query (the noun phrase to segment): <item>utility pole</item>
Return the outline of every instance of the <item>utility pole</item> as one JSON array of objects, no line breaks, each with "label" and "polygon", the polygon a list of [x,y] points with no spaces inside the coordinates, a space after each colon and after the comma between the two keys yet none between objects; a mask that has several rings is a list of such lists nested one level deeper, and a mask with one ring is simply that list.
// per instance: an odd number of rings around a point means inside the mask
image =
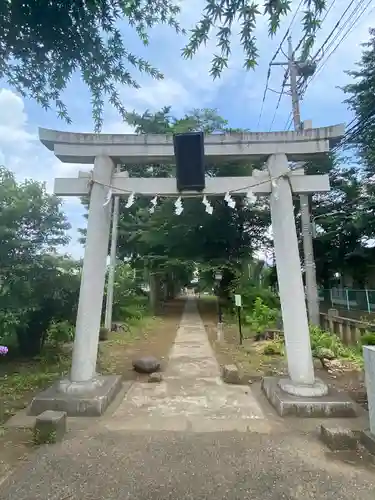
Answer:
[{"label": "utility pole", "polygon": [[[319,300],[316,276],[316,271],[314,258],[312,226],[309,205],[309,197],[306,195],[300,195],[301,217],[305,274],[306,282],[306,290],[308,314],[310,323],[316,325],[320,325]],[[290,86],[292,101],[292,106],[294,129],[301,132],[303,126],[301,119],[299,103],[299,98],[297,86],[298,68],[295,61],[294,56],[291,37],[288,37],[288,61],[280,63],[271,63],[274,65],[287,65],[289,72]]]},{"label": "utility pole", "polygon": [[[115,271],[116,267],[117,245],[118,224],[119,212],[119,196],[113,196],[112,228],[110,251],[110,259],[107,286],[106,306],[105,311],[105,329],[111,330],[112,326],[112,322],[113,300],[114,293]],[[120,173],[120,167],[117,167],[116,171]]]}]

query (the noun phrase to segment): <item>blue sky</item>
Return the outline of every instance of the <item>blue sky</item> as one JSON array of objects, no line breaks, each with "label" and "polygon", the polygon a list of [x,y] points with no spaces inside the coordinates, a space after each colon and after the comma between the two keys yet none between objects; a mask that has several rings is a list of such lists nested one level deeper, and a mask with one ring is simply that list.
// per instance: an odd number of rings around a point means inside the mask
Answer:
[{"label": "blue sky", "polygon": [[[193,108],[217,108],[219,113],[228,120],[231,127],[241,127],[256,131],[269,131],[279,94],[268,91],[259,127],[258,123],[268,64],[289,25],[295,9],[283,22],[280,30],[274,39],[268,39],[266,19],[259,15],[256,32],[259,55],[259,63],[255,71],[246,72],[242,69],[243,57],[238,37],[234,37],[232,45],[232,56],[229,67],[218,80],[213,81],[209,75],[210,62],[215,51],[215,37],[190,61],[183,60],[180,54],[185,41],[184,37],[175,34],[171,28],[159,25],[150,31],[150,43],[148,47],[143,46],[130,27],[123,28],[128,50],[146,58],[163,72],[165,79],[159,82],[147,77],[139,77],[140,90],[121,88],[120,93],[123,103],[128,109],[143,112],[147,109],[153,111],[170,104],[176,117]],[[5,82],[0,82],[0,162],[15,173],[18,179],[33,178],[47,183],[47,187],[51,192],[54,177],[74,176],[82,166],[61,163],[39,143],[37,136],[37,126],[64,130],[92,132],[93,125],[88,91],[76,76],[63,96],[74,123],[69,126],[59,120],[52,111],[45,112],[36,103],[22,98],[8,88]],[[301,105],[302,119],[311,119],[315,127],[351,121],[352,116],[343,102],[344,95],[339,87],[351,80],[344,71],[353,69],[361,54],[360,43],[367,41],[371,15],[367,12],[328,60],[308,89]],[[82,207],[77,199],[65,199],[63,207],[72,226],[70,246],[66,249],[75,257],[83,256],[83,249],[77,241],[77,228],[85,226]],[[316,47],[320,46],[347,6],[347,1],[337,0],[325,20],[317,38]],[[184,0],[180,18],[182,26],[189,29],[199,17],[205,0]],[[103,132],[114,133],[132,133],[131,128],[127,124],[123,124],[115,111],[107,105]],[[282,99],[271,130],[284,130],[291,108],[290,96],[284,95]],[[280,90],[283,76],[283,68],[273,67],[269,86],[275,90]],[[291,32],[295,44],[300,40],[302,12],[296,16]]]}]

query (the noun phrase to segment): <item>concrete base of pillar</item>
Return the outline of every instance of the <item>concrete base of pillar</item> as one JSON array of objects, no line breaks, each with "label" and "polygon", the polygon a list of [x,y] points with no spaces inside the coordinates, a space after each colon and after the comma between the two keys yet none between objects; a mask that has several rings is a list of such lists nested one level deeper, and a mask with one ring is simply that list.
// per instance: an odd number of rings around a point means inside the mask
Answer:
[{"label": "concrete base of pillar", "polygon": [[114,376],[97,376],[94,380],[83,383],[73,383],[68,380],[59,381],[46,390],[40,393],[33,399],[29,408],[29,415],[38,415],[47,410],[61,411],[66,413],[69,416],[75,416],[94,417],[102,415],[119,392],[122,386],[122,381],[120,376]]},{"label": "concrete base of pillar", "polygon": [[373,434],[368,430],[364,431],[362,431],[360,437],[361,443],[367,450],[367,451],[373,455],[375,455],[375,435]]},{"label": "concrete base of pillar", "polygon": [[224,337],[223,327],[223,323],[218,323],[217,326],[217,340],[218,342],[222,342]]},{"label": "concrete base of pillar", "polygon": [[[320,396],[297,396],[281,389],[280,385],[280,379],[272,377],[266,377],[262,379],[262,389],[269,401],[281,417],[292,416],[312,418],[331,418],[354,417],[358,416],[358,405],[345,394],[329,388],[328,393]],[[285,385],[285,381],[281,385]]]},{"label": "concrete base of pillar", "polygon": [[315,379],[314,384],[306,385],[296,384],[289,379],[280,379],[278,383],[281,390],[291,395],[301,397],[319,397],[324,396],[328,394],[328,386],[324,382],[319,379]]}]

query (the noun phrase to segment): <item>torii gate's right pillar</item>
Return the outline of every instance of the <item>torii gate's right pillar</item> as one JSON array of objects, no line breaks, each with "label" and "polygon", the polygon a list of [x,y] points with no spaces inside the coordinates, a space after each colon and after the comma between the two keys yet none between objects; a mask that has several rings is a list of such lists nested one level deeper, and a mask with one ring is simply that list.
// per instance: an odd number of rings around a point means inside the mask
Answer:
[{"label": "torii gate's right pillar", "polygon": [[288,161],[285,154],[271,155],[268,160],[267,165],[271,178],[278,178],[272,187],[270,203],[271,207],[272,226],[279,288],[285,336],[285,340],[290,380],[284,380],[279,383],[285,391],[298,395],[320,396],[328,392],[327,386],[321,382],[315,381],[306,310],[305,297],[302,278],[297,236],[294,215],[292,196],[289,177],[278,177],[288,168]]},{"label": "torii gate's right pillar", "polygon": [[288,160],[286,154],[275,154],[268,157],[267,166],[272,180],[271,197],[271,214],[278,281],[280,294],[289,377],[279,379],[272,377],[265,377],[262,382],[262,387],[268,398],[281,416],[292,415],[311,417],[331,417],[356,416],[355,405],[347,396],[332,391],[322,380],[315,378],[306,308],[294,214],[290,177],[284,174],[288,166]]}]

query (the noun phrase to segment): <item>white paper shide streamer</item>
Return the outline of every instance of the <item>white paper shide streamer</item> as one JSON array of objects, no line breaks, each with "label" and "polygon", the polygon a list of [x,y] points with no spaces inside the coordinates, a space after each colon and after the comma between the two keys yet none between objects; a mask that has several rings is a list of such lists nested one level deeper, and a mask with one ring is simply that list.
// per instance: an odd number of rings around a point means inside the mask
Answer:
[{"label": "white paper shide streamer", "polygon": [[249,190],[246,195],[246,197],[249,203],[252,204],[256,203],[257,199],[258,198],[254,195],[253,191]]},{"label": "white paper shide streamer", "polygon": [[183,211],[183,209],[182,200],[180,196],[176,201],[175,204],[175,214],[177,215],[181,215]]},{"label": "white paper shide streamer", "polygon": [[271,183],[272,189],[272,195],[274,196],[275,200],[278,200],[279,198],[279,187],[278,183],[276,179],[272,179]]},{"label": "white paper shide streamer", "polygon": [[235,200],[232,197],[229,192],[227,192],[224,197],[224,199],[229,207],[233,209],[235,208],[236,204]]},{"label": "white paper shide streamer", "polygon": [[213,208],[210,202],[205,195],[203,198],[202,202],[205,207],[205,210],[208,214],[212,215],[213,211]]},{"label": "white paper shide streamer", "polygon": [[134,203],[135,198],[135,194],[134,192],[130,194],[127,200],[127,202],[125,206],[126,208],[130,208]]},{"label": "white paper shide streamer", "polygon": [[149,209],[149,213],[151,213],[151,214],[155,212],[155,210],[158,200],[157,195],[151,200],[150,204],[151,202],[151,207]]},{"label": "white paper shide streamer", "polygon": [[110,202],[112,198],[113,192],[111,188],[108,191],[106,199],[103,205],[103,207],[107,206]]}]

